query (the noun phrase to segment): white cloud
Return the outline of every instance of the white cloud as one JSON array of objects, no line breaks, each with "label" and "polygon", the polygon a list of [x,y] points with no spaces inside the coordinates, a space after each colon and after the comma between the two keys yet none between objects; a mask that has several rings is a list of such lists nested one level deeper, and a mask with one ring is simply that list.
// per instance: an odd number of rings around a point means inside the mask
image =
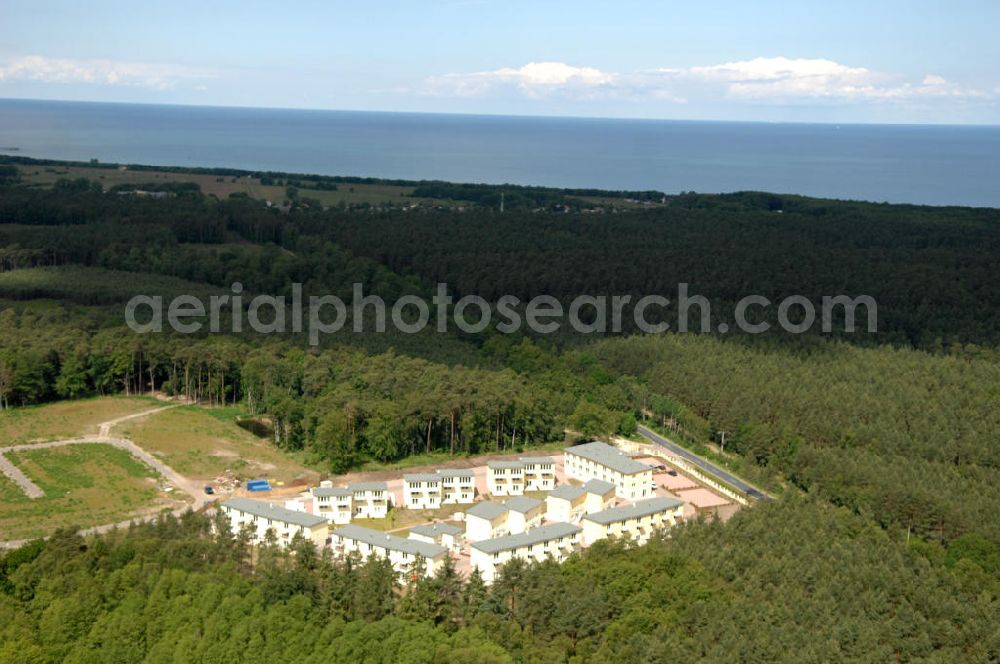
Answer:
[{"label": "white cloud", "polygon": [[917,84],[906,81],[897,76],[876,72],[863,67],[853,67],[825,59],[788,58],[782,57],[766,58],[760,57],[751,60],[677,70],[660,70],[669,75],[712,83],[723,83],[727,94],[741,98],[786,100],[825,98],[854,99],[900,99],[931,96],[980,96],[977,91],[950,83],[940,75],[928,74]]},{"label": "white cloud", "polygon": [[208,78],[213,75],[208,71],[170,65],[102,60],[84,60],[53,58],[37,55],[18,57],[0,66],[0,81],[12,80],[33,81],[48,83],[80,83],[113,86],[130,86],[164,90],[173,88],[179,81]]},{"label": "white cloud", "polygon": [[602,88],[609,88],[615,80],[616,75],[589,67],[577,67],[559,62],[531,62],[519,68],[503,68],[495,70],[462,74],[447,74],[443,76],[432,77],[425,82],[425,91],[431,94],[462,96],[480,96],[506,88],[513,88],[528,97],[538,97],[558,92],[588,96]]},{"label": "white cloud", "polygon": [[853,67],[824,59],[791,59],[783,57],[767,58],[759,57],[751,60],[731,62],[717,65],[692,67],[684,70],[665,70],[669,74],[725,84],[729,93],[740,97],[772,97],[776,96],[809,97],[850,96],[875,88],[883,77],[863,67]]},{"label": "white cloud", "polygon": [[925,97],[973,97],[992,96],[977,90],[952,83],[938,74],[928,74],[917,82],[908,81],[898,76],[818,58],[757,57],[753,59],[712,65],[615,73],[558,62],[533,62],[521,67],[470,73],[452,73],[427,79],[422,89],[427,94],[472,97],[515,93],[534,99],[546,97],[659,99],[674,102],[725,97],[786,103],[798,100],[901,100]]}]

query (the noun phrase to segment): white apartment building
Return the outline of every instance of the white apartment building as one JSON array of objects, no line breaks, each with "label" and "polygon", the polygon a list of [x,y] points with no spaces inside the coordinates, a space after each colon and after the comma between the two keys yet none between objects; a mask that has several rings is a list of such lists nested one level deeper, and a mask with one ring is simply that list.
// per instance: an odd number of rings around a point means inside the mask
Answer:
[{"label": "white apartment building", "polygon": [[652,468],[633,459],[625,453],[610,445],[599,442],[592,442],[565,449],[564,469],[567,476],[585,482],[596,479],[611,483],[615,486],[617,496],[627,500],[637,500],[653,496],[652,481]]},{"label": "white apartment building", "polygon": [[656,497],[584,516],[581,523],[585,540],[589,546],[599,539],[627,537],[638,543],[645,543],[655,531],[672,526],[682,519],[684,501],[669,497]]},{"label": "white apartment building", "polygon": [[529,530],[523,533],[476,542],[471,545],[471,563],[473,568],[479,570],[486,583],[492,583],[496,578],[501,567],[513,558],[519,558],[534,562],[540,562],[550,557],[560,563],[576,550],[579,544],[581,530],[579,526],[566,523],[554,523]]},{"label": "white apartment building", "polygon": [[433,473],[423,473],[419,474],[403,474],[404,506],[409,509],[437,509],[441,507],[443,498],[442,489],[442,477]]},{"label": "white apartment building", "polygon": [[410,574],[418,560],[422,560],[425,568],[424,575],[431,576],[443,565],[448,553],[444,546],[412,539],[407,539],[351,524],[334,530],[330,537],[330,544],[335,556],[345,557],[355,553],[366,559],[371,556],[388,559],[397,573],[401,575]]},{"label": "white apartment building", "polygon": [[332,486],[328,481],[323,481],[319,487],[314,487],[309,490],[313,500],[313,513],[324,517],[331,523],[339,525],[350,523],[353,512],[353,492],[348,488]]},{"label": "white apartment building", "polygon": [[546,519],[550,521],[573,523],[578,523],[580,519],[586,512],[586,500],[589,494],[581,487],[567,484],[563,484],[558,487],[548,494],[545,499],[546,509]]},{"label": "white apartment building", "polygon": [[605,510],[615,506],[616,502],[616,486],[608,482],[597,479],[593,479],[584,483],[582,487],[586,492],[585,505],[585,513],[588,514]]},{"label": "white apartment building", "polygon": [[605,510],[614,506],[616,501],[615,486],[607,482],[597,479],[588,481],[581,486],[577,486],[565,484],[558,487],[546,496],[546,519],[550,521],[559,521],[577,524],[584,515]]},{"label": "white apartment building", "polygon": [[386,482],[365,482],[353,484],[348,487],[352,493],[353,519],[361,518],[380,519],[387,517],[390,500],[390,496]]},{"label": "white apartment building", "polygon": [[436,471],[442,481],[442,504],[468,504],[474,502],[476,490],[474,472],[470,469],[444,469]]},{"label": "white apartment building", "polygon": [[525,468],[522,461],[489,461],[487,465],[487,482],[488,492],[493,496],[514,496],[523,495],[525,486],[524,481]]},{"label": "white apartment building", "polygon": [[517,496],[505,501],[502,505],[508,510],[507,521],[507,531],[511,534],[521,533],[531,528],[541,525],[545,512],[545,502],[525,496]]},{"label": "white apartment building", "polygon": [[555,461],[547,457],[521,457],[520,460],[523,464],[524,472],[524,490],[529,491],[551,491],[556,487]]},{"label": "white apartment building", "polygon": [[464,541],[464,532],[461,527],[448,523],[437,522],[432,524],[421,524],[410,528],[408,538],[423,542],[441,545],[455,555],[459,555]]},{"label": "white apartment building", "polygon": [[465,512],[466,534],[466,539],[471,542],[489,539],[509,534],[508,525],[508,518],[509,510],[503,505],[493,502],[485,501],[476,504]]},{"label": "white apartment building", "polygon": [[262,501],[236,497],[221,503],[220,508],[223,514],[228,517],[231,532],[238,535],[244,528],[248,528],[253,542],[261,542],[265,540],[269,530],[273,532],[278,544],[286,547],[296,535],[311,541],[319,547],[325,546],[328,535],[328,522],[325,517],[287,509],[283,507]]}]

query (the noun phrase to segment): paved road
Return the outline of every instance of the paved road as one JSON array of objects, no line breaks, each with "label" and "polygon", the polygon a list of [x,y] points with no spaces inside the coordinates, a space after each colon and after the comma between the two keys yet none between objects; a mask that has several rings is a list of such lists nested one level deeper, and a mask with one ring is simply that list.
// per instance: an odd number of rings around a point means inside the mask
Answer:
[{"label": "paved road", "polygon": [[645,438],[667,449],[703,470],[710,475],[714,476],[745,493],[748,497],[758,500],[770,499],[770,496],[723,469],[680,446],[659,434],[645,427],[640,425],[637,431]]}]

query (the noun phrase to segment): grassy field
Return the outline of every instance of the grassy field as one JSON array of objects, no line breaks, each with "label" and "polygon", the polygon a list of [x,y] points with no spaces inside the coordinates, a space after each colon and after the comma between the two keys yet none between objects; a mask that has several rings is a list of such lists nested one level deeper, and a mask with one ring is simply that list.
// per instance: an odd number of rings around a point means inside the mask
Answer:
[{"label": "grassy field", "polygon": [[235,424],[235,417],[240,413],[237,409],[225,408],[208,409],[195,406],[184,406],[123,423],[115,432],[132,440],[138,445],[161,459],[181,474],[200,479],[210,480],[230,470],[241,478],[264,477],[285,481],[303,477],[315,482],[318,474],[277,449],[267,440],[260,439]]},{"label": "grassy field", "polygon": [[30,165],[32,166],[19,166],[20,176],[26,184],[38,186],[51,186],[57,179],[64,178],[73,179],[83,177],[101,183],[105,190],[120,184],[143,184],[153,182],[195,182],[199,184],[203,192],[224,198],[233,193],[251,193],[253,182],[248,179],[204,174],[179,173],[139,170],[121,170],[95,167]]},{"label": "grassy field", "polygon": [[[317,199],[325,206],[335,206],[341,203],[350,204],[368,203],[374,205],[388,203],[402,205],[425,201],[429,202],[433,199],[408,198],[414,188],[405,186],[376,184],[355,184],[343,183],[338,185],[338,189],[334,191],[315,190],[304,187],[299,187],[299,197]],[[282,186],[267,186],[256,184],[250,193],[251,197],[274,201],[276,204],[286,199],[286,188]]]},{"label": "grassy field", "polygon": [[5,512],[10,505],[29,502],[30,500],[16,484],[5,475],[0,474],[0,504]]},{"label": "grassy field", "polygon": [[83,527],[117,522],[163,507],[174,507],[180,504],[161,498],[155,473],[123,450],[100,444],[85,444],[12,453],[7,456],[45,492],[45,497],[30,500],[5,478],[0,478],[0,539],[22,539],[49,534],[54,528],[73,525]]},{"label": "grassy field", "polygon": [[[235,193],[245,193],[251,197],[280,204],[286,199],[286,186],[262,185],[258,178],[139,170],[124,170],[78,166],[39,166],[19,166],[21,179],[30,186],[48,187],[61,178],[87,178],[101,183],[105,190],[117,185],[130,184],[196,182],[204,194],[225,198]],[[366,203],[374,205],[391,202],[399,205],[422,202],[433,203],[449,203],[432,199],[408,198],[415,187],[385,184],[340,183],[335,191],[314,190],[307,187],[304,181],[299,188],[300,197],[313,198],[328,206],[335,206],[342,202],[348,205]]]},{"label": "grassy field", "polygon": [[99,423],[109,420],[152,409],[163,404],[152,398],[106,397],[62,402],[0,411],[0,447],[26,443],[35,440],[52,440],[97,434]]}]

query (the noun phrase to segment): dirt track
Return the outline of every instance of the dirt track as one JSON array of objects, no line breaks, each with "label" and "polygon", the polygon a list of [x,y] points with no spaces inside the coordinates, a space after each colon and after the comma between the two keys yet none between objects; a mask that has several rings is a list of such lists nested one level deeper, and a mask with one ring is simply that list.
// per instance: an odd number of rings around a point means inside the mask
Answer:
[{"label": "dirt track", "polygon": [[[7,476],[19,486],[29,498],[36,499],[44,496],[44,491],[33,482],[4,455],[10,452],[51,448],[79,444],[106,444],[124,450],[154,470],[193,499],[193,504],[176,510],[175,513],[182,513],[188,509],[199,510],[212,501],[211,497],[204,495],[202,483],[185,477],[128,439],[113,437],[109,434],[113,427],[125,421],[151,415],[178,406],[172,405],[153,409],[107,421],[99,425],[99,432],[97,436],[89,436],[45,442],[21,444],[0,449],[0,472]],[[130,521],[120,523],[100,525],[89,529],[83,532],[103,532],[122,525],[127,525]],[[0,548],[16,547],[23,542],[0,542]],[[144,521],[155,518],[157,514],[150,514],[139,518]]]}]

